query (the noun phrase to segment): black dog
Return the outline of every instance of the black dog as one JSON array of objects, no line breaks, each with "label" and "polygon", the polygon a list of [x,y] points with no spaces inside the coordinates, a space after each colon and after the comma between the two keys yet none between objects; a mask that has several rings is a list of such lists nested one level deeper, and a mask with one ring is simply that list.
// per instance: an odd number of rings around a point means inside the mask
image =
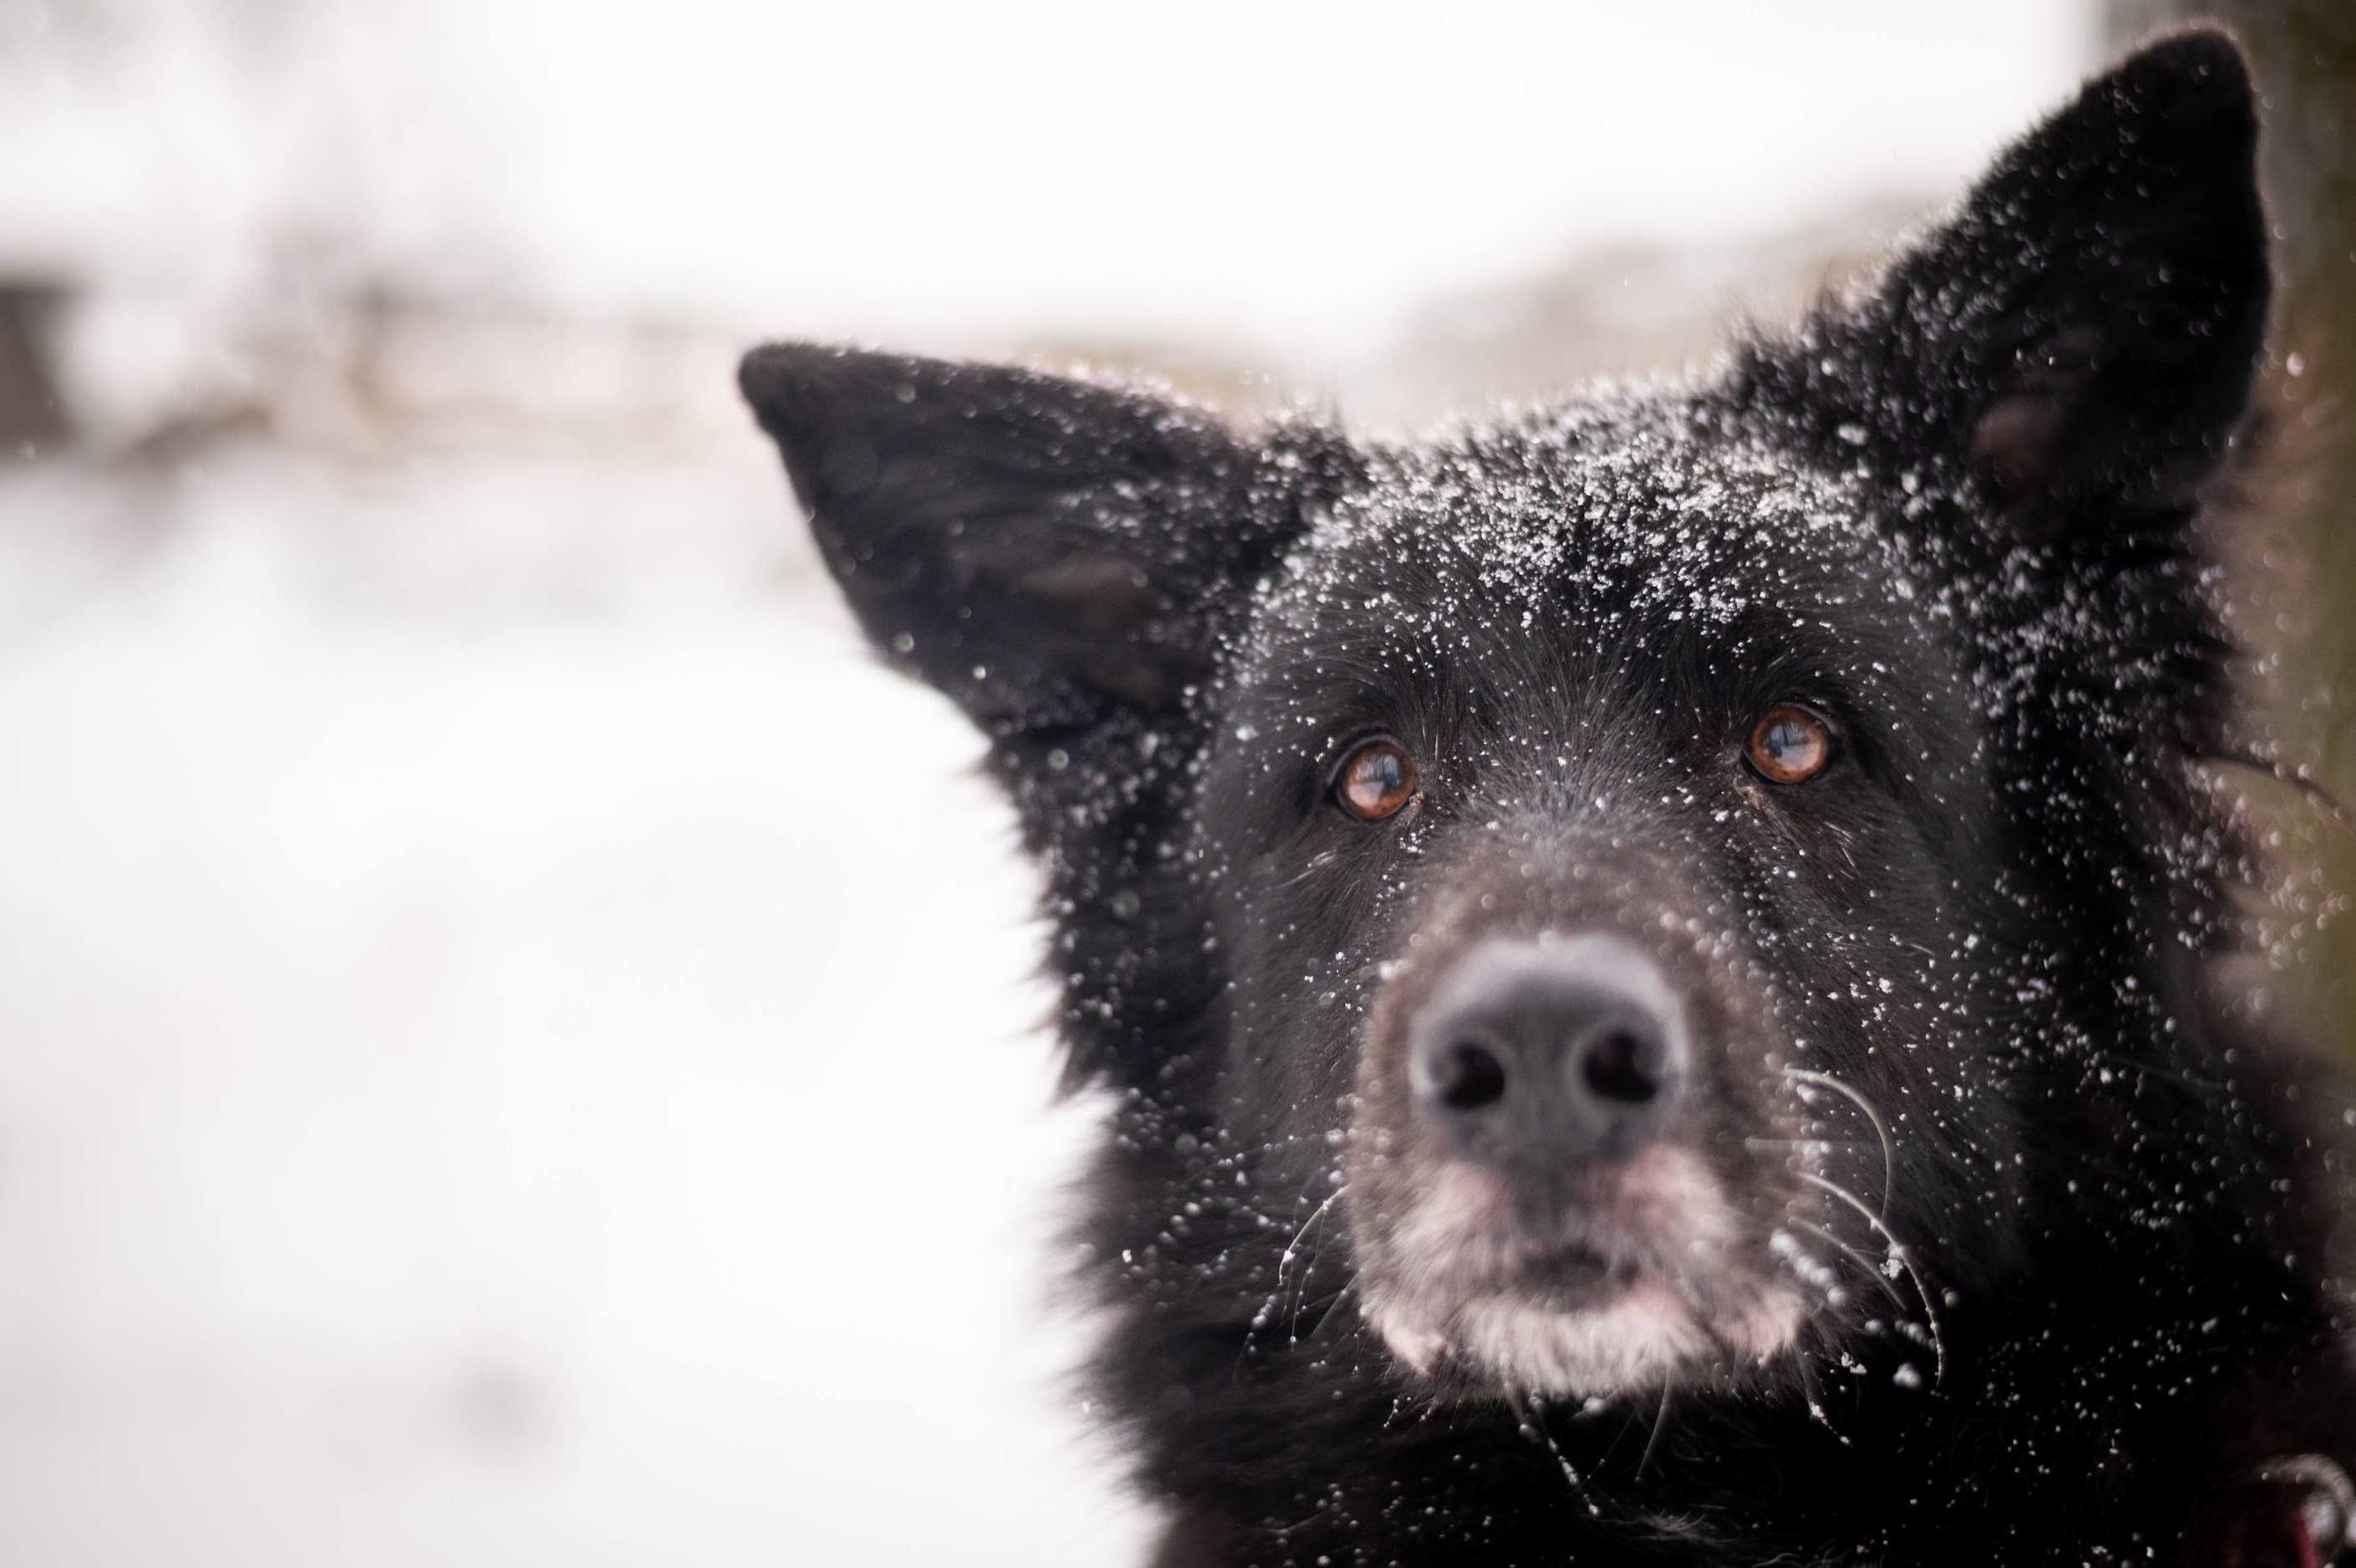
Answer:
[{"label": "black dog", "polygon": [[1699,379],[1593,394],[1418,447],[1368,446],[1310,420],[1246,436],[1167,400],[1022,372],[787,345],[751,354],[742,378],[865,630],[979,722],[1047,881],[1072,1076],[1119,1097],[1090,1197],[1093,1286],[1115,1311],[1098,1377],[1171,1524],[1162,1563],[2317,1563],[2337,1552],[2356,1444],[2356,1375],[2324,1256],[2331,1157],[2302,1121],[2326,1096],[2211,980],[2244,935],[2235,899],[2263,873],[2203,765],[2238,753],[2205,520],[2242,448],[2270,293],[2250,81],[2229,39],[2194,31],[2136,54],[2003,156],[1954,215],[1791,336],[1748,340]]}]

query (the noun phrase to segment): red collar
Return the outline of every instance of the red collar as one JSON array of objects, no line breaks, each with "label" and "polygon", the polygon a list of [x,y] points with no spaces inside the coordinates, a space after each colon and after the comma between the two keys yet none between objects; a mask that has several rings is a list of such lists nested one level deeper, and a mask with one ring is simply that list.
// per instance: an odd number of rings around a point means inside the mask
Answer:
[{"label": "red collar", "polygon": [[2340,1466],[2318,1455],[2300,1455],[2261,1465],[2241,1495],[2243,1505],[2234,1510],[2217,1568],[2329,1568],[2356,1547],[2356,1489]]}]

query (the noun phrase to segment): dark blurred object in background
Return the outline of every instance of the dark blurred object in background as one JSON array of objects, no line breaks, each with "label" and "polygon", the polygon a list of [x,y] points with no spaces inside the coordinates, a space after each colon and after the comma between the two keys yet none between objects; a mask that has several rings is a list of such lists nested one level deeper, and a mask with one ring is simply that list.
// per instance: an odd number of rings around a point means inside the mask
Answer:
[{"label": "dark blurred object in background", "polygon": [[[2356,674],[2356,6],[2343,0],[2109,0],[2110,42],[2124,48],[2154,29],[2199,18],[2221,19],[2241,35],[2254,65],[2265,112],[2262,174],[2276,230],[2280,290],[2267,381],[2274,413],[2272,445],[2242,528],[2228,539],[2238,631],[2252,648],[2263,720],[2285,763],[2311,765],[2319,781],[2344,805],[2356,809],[2356,708],[2351,708],[2351,674]],[[2269,944],[2311,1027],[2334,1036],[2356,1055],[2356,923],[2346,912],[2356,885],[2356,830],[2331,822],[2314,804],[2254,780],[2249,785],[2263,815],[2291,848],[2281,856],[2295,882],[2269,920]]]},{"label": "dark blurred object in background", "polygon": [[0,281],[0,450],[27,457],[66,438],[69,431],[59,391],[48,336],[64,290],[56,286],[20,281]]}]

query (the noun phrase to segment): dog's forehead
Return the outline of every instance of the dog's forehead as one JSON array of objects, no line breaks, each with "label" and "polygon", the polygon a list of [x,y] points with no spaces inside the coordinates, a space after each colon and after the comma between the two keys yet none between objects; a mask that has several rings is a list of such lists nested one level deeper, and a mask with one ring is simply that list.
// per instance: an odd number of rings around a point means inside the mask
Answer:
[{"label": "dog's forehead", "polygon": [[1440,443],[1384,453],[1368,484],[1330,507],[1264,589],[1257,617],[1259,646],[1272,653],[1302,638],[1321,640],[1341,624],[1432,631],[1550,624],[1577,636],[1610,632],[1612,622],[1688,624],[1698,634],[1734,624],[1751,610],[1771,612],[1883,589],[1900,564],[1869,485],[1859,473],[1829,467],[1749,425],[1724,418],[1707,401],[1641,393],[1595,396],[1537,418],[1466,432]]}]

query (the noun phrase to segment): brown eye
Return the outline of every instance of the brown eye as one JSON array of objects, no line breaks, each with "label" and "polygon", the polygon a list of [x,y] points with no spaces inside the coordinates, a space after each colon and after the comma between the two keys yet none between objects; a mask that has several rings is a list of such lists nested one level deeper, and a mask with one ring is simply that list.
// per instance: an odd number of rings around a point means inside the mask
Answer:
[{"label": "brown eye", "polygon": [[1335,800],[1351,815],[1365,821],[1378,821],[1394,816],[1415,796],[1417,775],[1413,761],[1400,745],[1385,736],[1360,743],[1344,760],[1334,782]]},{"label": "brown eye", "polygon": [[1759,720],[1749,738],[1746,755],[1752,767],[1768,781],[1787,785],[1806,783],[1820,773],[1831,760],[1834,749],[1832,732],[1825,720],[1806,709],[1789,705],[1773,708]]}]

